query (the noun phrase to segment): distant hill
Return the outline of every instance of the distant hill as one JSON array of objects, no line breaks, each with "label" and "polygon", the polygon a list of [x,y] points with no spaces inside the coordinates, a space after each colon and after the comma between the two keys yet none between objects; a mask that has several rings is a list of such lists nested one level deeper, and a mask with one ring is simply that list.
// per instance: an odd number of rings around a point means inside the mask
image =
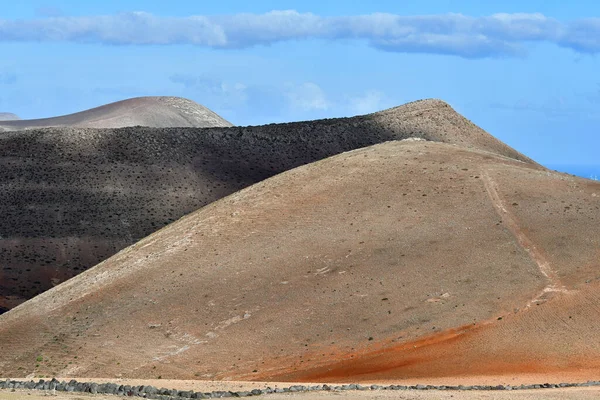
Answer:
[{"label": "distant hill", "polygon": [[[432,378],[457,382],[491,376],[538,382],[584,381],[597,379],[600,368],[600,346],[598,341],[600,218],[600,183],[553,172],[485,148],[469,148],[439,142],[407,140],[389,142],[345,153],[290,170],[214,202],[147,237],[87,271],[0,316],[0,376],[69,376],[327,382],[379,382],[411,378],[425,384]],[[150,214],[164,215],[191,191],[191,184],[156,172],[155,201],[143,191],[137,202],[131,201],[146,175],[128,165],[117,177],[123,191],[94,189],[98,212],[111,194],[122,208],[109,210],[114,224],[95,225],[96,231],[122,235],[145,221],[131,212],[141,204]],[[307,137],[307,124],[279,126],[302,155],[321,149],[349,147],[375,130],[355,119],[332,123],[313,122],[318,136]],[[230,135],[228,148],[246,149],[252,143],[262,150],[264,167],[290,149],[280,144],[265,128],[186,132],[193,137]],[[62,229],[70,227],[71,245],[93,250],[98,239],[72,228],[99,222],[80,213],[70,224],[56,225]],[[216,145],[191,146],[185,131],[167,133],[172,142],[176,136],[184,149],[212,148]],[[121,153],[112,153],[115,163],[139,148],[120,141]],[[240,156],[228,171],[238,173],[262,165],[251,158],[244,168],[237,169]],[[164,153],[150,130],[138,133],[149,139],[153,153]],[[52,203],[47,211],[75,209],[77,203]],[[173,158],[182,165],[156,163],[183,172],[183,158]],[[222,152],[215,159],[231,159],[236,153]],[[342,122],[353,128],[337,135]],[[25,202],[26,209],[37,213],[35,205]],[[417,125],[427,132],[425,118]],[[105,189],[116,185],[107,179]]]},{"label": "distant hill", "polygon": [[233,125],[205,107],[187,99],[175,97],[139,97],[113,103],[73,114],[51,118],[0,122],[0,131],[5,131],[49,127],[78,127],[101,128],[116,128],[132,126],[167,127],[225,127]]},{"label": "distant hill", "polygon": [[20,119],[16,114],[4,112],[0,112],[0,121],[7,121],[18,120]]},{"label": "distant hill", "polygon": [[173,221],[214,201],[286,170],[350,150],[392,140],[419,138],[479,150],[526,164],[538,165],[476,126],[440,100],[425,100],[370,115],[354,117],[248,127],[206,128],[162,128],[132,127],[116,129],[55,128],[9,132],[0,135],[0,274],[0,307],[10,308],[85,270]]}]

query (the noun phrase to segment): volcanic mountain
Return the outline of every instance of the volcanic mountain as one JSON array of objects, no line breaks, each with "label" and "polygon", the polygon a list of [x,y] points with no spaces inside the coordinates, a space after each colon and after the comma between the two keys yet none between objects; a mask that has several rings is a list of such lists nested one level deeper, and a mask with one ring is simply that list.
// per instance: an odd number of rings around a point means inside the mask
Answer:
[{"label": "volcanic mountain", "polygon": [[56,128],[8,132],[0,135],[0,248],[0,306],[8,309],[94,265],[169,223],[218,199],[286,170],[346,151],[391,140],[418,138],[482,150],[533,165],[532,161],[499,141],[457,113],[447,104],[438,100],[424,100],[370,115],[356,117],[250,127],[161,129],[136,127],[113,129]]},{"label": "volcanic mountain", "polygon": [[549,171],[537,165],[495,151],[432,141],[406,140],[385,143],[348,152],[284,172],[210,204],[151,235],[96,266],[0,316],[0,375],[110,376],[163,378],[319,381],[368,381],[415,377],[425,382],[428,378],[491,375],[542,374],[548,380],[597,377],[600,357],[597,323],[600,306],[600,183]]},{"label": "volcanic mountain", "polygon": [[4,121],[0,123],[0,131],[8,131],[26,129],[50,127],[77,127],[100,128],[116,128],[132,126],[167,127],[227,127],[233,125],[215,113],[199,104],[187,99],[175,97],[139,97],[108,104],[95,108],[68,115],[50,118],[25,120]]},{"label": "volcanic mountain", "polygon": [[0,112],[0,121],[4,121],[19,120],[20,118],[16,115],[12,113]]}]

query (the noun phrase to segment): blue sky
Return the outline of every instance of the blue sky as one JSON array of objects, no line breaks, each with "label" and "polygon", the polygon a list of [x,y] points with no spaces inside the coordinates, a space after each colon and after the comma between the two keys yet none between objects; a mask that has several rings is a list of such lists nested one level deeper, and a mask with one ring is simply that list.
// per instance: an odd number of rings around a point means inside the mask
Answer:
[{"label": "blue sky", "polygon": [[547,166],[599,175],[600,111],[600,1],[422,1],[227,1],[183,0],[163,1],[0,1],[0,112],[14,112],[22,118],[38,118],[70,113],[130,97],[149,95],[171,95],[187,97],[207,106],[235,124],[247,125],[363,114],[423,98],[441,98],[488,132]]}]

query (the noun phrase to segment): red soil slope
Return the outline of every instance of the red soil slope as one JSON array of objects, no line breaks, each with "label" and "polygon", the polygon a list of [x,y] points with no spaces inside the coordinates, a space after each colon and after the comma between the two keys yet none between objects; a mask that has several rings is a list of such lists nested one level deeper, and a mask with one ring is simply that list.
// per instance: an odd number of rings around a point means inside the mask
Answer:
[{"label": "red soil slope", "polygon": [[76,376],[156,377],[188,379],[301,380],[361,381],[406,378],[470,377],[474,374],[571,373],[597,378],[599,298],[597,294],[600,227],[600,183],[549,172],[534,165],[438,142],[391,142],[343,154],[283,173],[218,201],[166,227],[93,268],[0,316],[0,375],[54,374]]}]

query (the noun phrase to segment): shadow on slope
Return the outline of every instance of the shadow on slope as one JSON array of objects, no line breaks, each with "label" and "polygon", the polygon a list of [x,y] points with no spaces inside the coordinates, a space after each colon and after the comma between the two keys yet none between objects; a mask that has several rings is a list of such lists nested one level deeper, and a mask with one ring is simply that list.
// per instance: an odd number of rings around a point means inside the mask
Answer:
[{"label": "shadow on slope", "polygon": [[187,128],[156,129],[139,127],[101,130],[68,128],[9,132],[0,135],[0,211],[3,217],[0,228],[0,305],[9,308],[86,269],[180,217],[233,192],[286,170],[346,151],[387,141],[414,137],[488,151],[525,162],[531,161],[466,120],[445,103],[437,100],[425,100],[366,116],[261,126],[201,129]]},{"label": "shadow on slope", "polygon": [[[580,303],[585,315],[597,313],[597,296],[588,296],[586,286],[597,278],[600,230],[599,183],[549,172],[539,167],[487,152],[438,143],[408,141],[387,143],[347,153],[283,173],[215,202],[138,242],[99,265],[0,316],[0,340],[5,346],[0,375],[34,374],[84,376],[163,377],[185,379],[228,379],[339,380],[341,370],[347,380],[393,379],[405,376],[447,376],[473,373],[472,363],[495,365],[492,373],[518,373],[524,361],[535,357],[544,366],[557,359],[565,369],[598,356],[593,323],[579,317],[571,319],[556,306],[576,292],[580,298],[565,309],[575,313]],[[471,349],[469,332],[488,330],[492,333],[480,337]],[[529,348],[527,343],[538,335],[549,344]],[[524,332],[532,324],[537,335]],[[47,363],[35,363],[40,354]],[[566,342],[561,332],[571,331]],[[390,348],[395,357],[384,358]]]}]

